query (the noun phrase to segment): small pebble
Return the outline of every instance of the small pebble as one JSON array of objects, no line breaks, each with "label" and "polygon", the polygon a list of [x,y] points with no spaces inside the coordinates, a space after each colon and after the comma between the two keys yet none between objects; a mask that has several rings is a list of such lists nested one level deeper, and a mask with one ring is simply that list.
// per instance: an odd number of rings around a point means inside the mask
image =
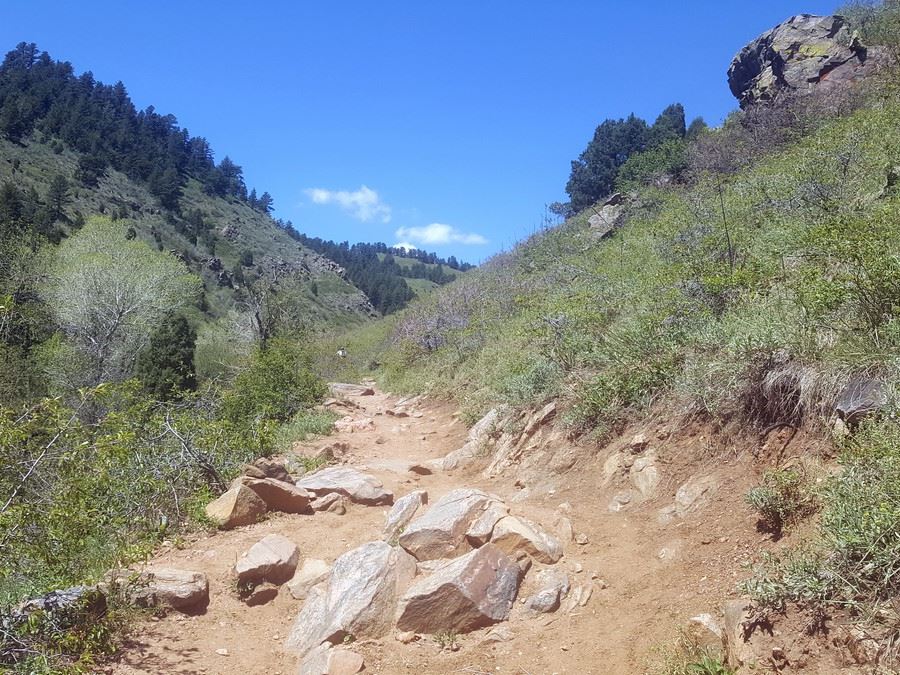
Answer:
[{"label": "small pebble", "polygon": [[227,656],[229,655],[229,651],[224,648],[220,648],[215,650],[215,654],[222,656]]},{"label": "small pebble", "polygon": [[575,542],[580,545],[584,545],[588,544],[589,540],[585,533],[579,533],[575,538]]}]

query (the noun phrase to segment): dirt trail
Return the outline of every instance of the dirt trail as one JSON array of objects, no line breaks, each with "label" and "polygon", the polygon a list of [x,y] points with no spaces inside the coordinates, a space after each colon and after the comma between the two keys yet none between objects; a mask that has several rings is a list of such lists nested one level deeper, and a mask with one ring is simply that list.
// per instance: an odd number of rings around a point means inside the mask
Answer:
[{"label": "dirt trail", "polygon": [[[430,503],[456,487],[479,487],[504,497],[515,515],[521,515],[552,529],[559,504],[569,502],[574,532],[587,535],[588,544],[565,541],[565,555],[558,565],[567,571],[574,586],[594,579],[595,588],[589,603],[569,613],[533,614],[517,603],[507,625],[513,638],[504,642],[484,642],[487,629],[458,637],[459,651],[442,650],[428,635],[406,646],[390,636],[355,643],[352,648],[365,656],[366,673],[496,673],[509,674],[568,673],[642,673],[654,646],[668,639],[695,614],[716,611],[722,598],[733,593],[741,563],[749,558],[764,540],[752,527],[752,518],[741,500],[752,475],[743,459],[709,459],[706,467],[679,461],[706,441],[690,434],[674,442],[659,463],[663,477],[657,498],[616,514],[606,508],[615,487],[601,487],[604,455],[588,449],[572,469],[555,479],[554,489],[528,498],[514,479],[486,480],[474,470],[419,475],[405,470],[405,464],[439,458],[464,444],[467,430],[448,405],[421,399],[404,419],[387,414],[398,405],[398,398],[378,392],[373,396],[349,396],[355,418],[373,418],[375,430],[336,433],[327,441],[347,441],[352,449],[344,462],[375,475],[399,498],[414,489],[427,489]],[[279,533],[298,543],[302,557],[322,558],[330,563],[342,553],[379,537],[388,507],[369,507],[352,504],[345,515],[330,513],[303,515],[271,514],[264,522],[226,532],[217,532],[159,552],[151,563],[204,572],[210,579],[210,603],[204,614],[189,617],[173,612],[161,619],[142,622],[112,672],[121,675],[136,673],[199,673],[284,674],[297,672],[299,659],[283,650],[284,639],[302,605],[284,587],[272,602],[251,608],[238,600],[231,570],[238,557],[266,534]],[[714,469],[723,483],[703,513],[665,526],[657,523],[657,509],[671,502],[678,485],[690,475]]]}]

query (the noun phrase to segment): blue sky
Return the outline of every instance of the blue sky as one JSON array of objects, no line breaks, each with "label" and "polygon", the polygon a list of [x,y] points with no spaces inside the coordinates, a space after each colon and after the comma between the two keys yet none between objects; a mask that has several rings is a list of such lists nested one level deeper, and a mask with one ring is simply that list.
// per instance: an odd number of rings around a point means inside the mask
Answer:
[{"label": "blue sky", "polygon": [[0,4],[0,49],[6,51],[26,40],[108,83],[122,80],[137,105],[176,115],[181,125],[210,141],[219,159],[227,154],[243,167],[248,186],[274,195],[277,216],[291,220],[301,232],[334,240],[406,242],[476,262],[510,245],[540,226],[545,204],[562,199],[570,165],[603,119],[635,113],[651,121],[670,102],[681,101],[689,114],[717,124],[735,106],[724,77],[731,58],[747,41],[795,13],[833,13],[838,3],[814,0],[714,1],[471,1],[442,2],[258,0],[254,2],[192,0],[44,2],[5,0]]}]

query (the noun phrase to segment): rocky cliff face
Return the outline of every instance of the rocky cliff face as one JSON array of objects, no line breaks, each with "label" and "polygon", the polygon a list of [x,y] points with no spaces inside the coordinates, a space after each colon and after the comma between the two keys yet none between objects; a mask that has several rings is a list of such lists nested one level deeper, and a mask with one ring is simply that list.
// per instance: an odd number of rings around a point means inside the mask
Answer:
[{"label": "rocky cliff face", "polygon": [[839,86],[866,76],[885,61],[886,55],[881,48],[862,45],[841,16],[817,16],[804,14],[793,17],[762,35],[744,47],[734,58],[728,72],[729,86],[743,108],[761,101],[771,100],[782,91],[804,93],[823,86]]}]

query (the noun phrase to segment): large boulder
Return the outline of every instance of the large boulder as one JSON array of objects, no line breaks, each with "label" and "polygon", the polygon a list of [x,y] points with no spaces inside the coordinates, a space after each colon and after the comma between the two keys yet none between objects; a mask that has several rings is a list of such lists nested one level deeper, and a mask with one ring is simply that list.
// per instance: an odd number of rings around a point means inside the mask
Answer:
[{"label": "large boulder", "polygon": [[286,642],[286,648],[304,655],[324,643],[339,644],[346,638],[378,638],[389,632],[398,598],[415,574],[415,560],[402,550],[381,541],[366,544],[344,554],[335,561],[327,582],[311,588],[305,603],[295,622]]},{"label": "large boulder", "polygon": [[252,490],[243,484],[238,482],[217,499],[207,505],[205,511],[208,518],[213,521],[222,529],[226,529],[252,524],[258,521],[267,511],[266,503]]},{"label": "large boulder", "polygon": [[168,568],[150,568],[136,575],[128,573],[113,574],[113,580],[126,588],[126,595],[130,602],[142,607],[150,607],[167,606],[183,612],[190,612],[204,609],[209,604],[209,581],[204,573]]},{"label": "large boulder", "polygon": [[423,515],[411,522],[399,538],[399,544],[419,561],[452,558],[469,551],[472,547],[466,536],[467,531],[471,525],[484,511],[490,504],[500,500],[482,491],[474,489],[460,488],[450,492],[440,499]]},{"label": "large boulder", "polygon": [[802,14],[791,18],[760,36],[747,45],[734,57],[728,72],[728,81],[732,92],[743,107],[772,99],[783,91],[806,93],[815,88],[839,86],[866,76],[885,60],[884,50],[877,48],[866,48],[850,30],[843,17]]},{"label": "large boulder", "polygon": [[508,516],[499,520],[494,526],[491,538],[491,542],[505,552],[512,553],[523,551],[538,561],[547,564],[554,564],[563,556],[563,549],[559,540],[543,530],[536,524],[523,518]]},{"label": "large boulder", "polygon": [[306,490],[299,488],[294,484],[270,478],[258,479],[245,476],[240,479],[241,483],[249,488],[266,503],[268,510],[289,513],[310,513],[310,495]]},{"label": "large boulder", "polygon": [[426,491],[422,490],[416,490],[397,500],[390,511],[387,515],[382,537],[386,541],[390,541],[397,537],[406,527],[413,518],[418,509],[428,503],[428,496]]},{"label": "large boulder", "polygon": [[397,625],[399,630],[426,633],[452,632],[461,633],[472,631],[507,619],[515,599],[523,573],[517,561],[492,544],[487,544],[438,568],[434,573],[409,588],[401,603]]},{"label": "large boulder", "polygon": [[282,535],[272,534],[265,537],[250,548],[236,563],[234,569],[237,575],[239,584],[243,586],[253,586],[266,582],[278,585],[288,581],[292,578],[295,572],[299,558],[299,548],[291,541]]},{"label": "large boulder", "polygon": [[391,505],[393,501],[393,493],[383,488],[382,483],[373,476],[345,466],[337,466],[323,469],[312,474],[305,476],[296,483],[297,487],[313,493],[318,497],[331,493],[337,493],[343,495],[352,502],[367,505]]}]

